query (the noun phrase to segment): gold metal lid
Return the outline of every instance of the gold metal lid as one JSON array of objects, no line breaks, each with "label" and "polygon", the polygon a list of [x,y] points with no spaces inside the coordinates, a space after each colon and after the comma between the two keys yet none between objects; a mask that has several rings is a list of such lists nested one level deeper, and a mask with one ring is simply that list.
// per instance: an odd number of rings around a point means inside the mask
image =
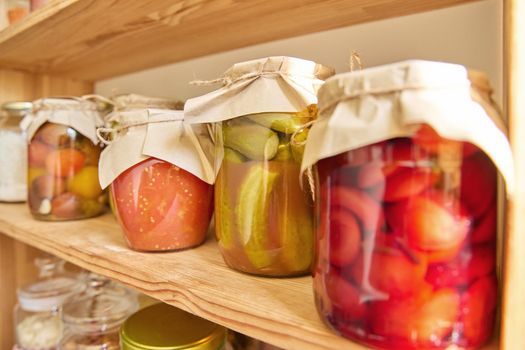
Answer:
[{"label": "gold metal lid", "polygon": [[121,348],[125,350],[221,350],[225,342],[226,332],[225,328],[209,321],[166,304],[160,303],[151,306],[139,311],[130,317],[123,325],[120,330]]}]

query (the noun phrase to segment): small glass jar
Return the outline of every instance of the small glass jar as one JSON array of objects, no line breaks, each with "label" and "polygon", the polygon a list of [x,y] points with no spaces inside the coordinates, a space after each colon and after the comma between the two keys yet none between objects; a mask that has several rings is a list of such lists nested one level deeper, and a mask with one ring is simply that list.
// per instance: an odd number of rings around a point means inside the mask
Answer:
[{"label": "small glass jar", "polygon": [[3,105],[0,114],[0,202],[24,202],[27,198],[27,148],[26,137],[19,126],[22,117],[30,111],[32,107],[31,102],[8,102]]},{"label": "small glass jar", "polygon": [[15,321],[16,343],[15,350],[55,350],[63,334],[63,326],[60,314],[63,303],[71,296],[81,292],[84,287],[83,283],[74,275],[63,272],[64,261],[54,258],[41,258],[36,260],[36,264],[40,271],[39,275],[40,280],[18,290],[18,303],[14,310]]},{"label": "small glass jar", "polygon": [[[98,114],[96,104],[86,101],[80,101],[73,99],[48,99],[35,102],[41,107],[35,108],[34,116],[29,116],[29,121],[35,123],[36,130],[28,135],[30,139],[28,149],[28,204],[33,217],[40,220],[55,221],[73,220],[93,217],[103,213],[107,199],[99,184],[98,173],[98,164],[101,147],[93,142],[93,137],[96,141],[96,130]],[[74,121],[80,127],[75,127]],[[89,139],[86,135],[93,135]]]},{"label": "small glass jar", "polygon": [[58,350],[119,350],[119,328],[126,318],[138,309],[138,302],[135,294],[125,288],[101,276],[90,274],[87,279],[87,289],[64,305],[62,315],[64,326],[64,335],[59,344]]},{"label": "small glass jar", "polygon": [[226,328],[166,304],[156,304],[137,312],[126,320],[120,331],[121,350],[142,350],[165,349],[190,350],[223,350],[225,345],[226,337]]},{"label": "small glass jar", "polygon": [[307,110],[297,113],[263,113],[244,116],[222,122],[221,134],[222,144],[217,143],[218,153],[224,155],[215,185],[215,230],[221,252],[226,263],[232,268],[251,274],[271,276],[289,276],[305,274],[310,271],[313,255],[313,214],[310,193],[302,190],[298,180],[304,145],[308,131],[302,127],[315,118],[316,109],[313,104]]},{"label": "small glass jar", "polygon": [[44,6],[45,5],[50,1],[48,0],[31,0],[31,11],[34,11]]},{"label": "small glass jar", "polygon": [[13,24],[19,21],[28,15],[30,11],[30,4],[29,0],[7,0],[8,15],[9,23]]}]

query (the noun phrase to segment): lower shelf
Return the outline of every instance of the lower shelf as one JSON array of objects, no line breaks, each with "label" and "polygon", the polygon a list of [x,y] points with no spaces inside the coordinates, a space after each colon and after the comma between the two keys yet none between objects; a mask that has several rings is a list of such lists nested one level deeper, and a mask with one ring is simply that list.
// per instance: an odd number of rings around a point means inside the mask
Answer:
[{"label": "lower shelf", "polygon": [[[32,219],[25,205],[0,204],[0,232],[25,243],[58,256],[85,269],[104,275],[130,286],[145,294],[242,333],[286,349],[335,349],[362,350],[366,348],[336,336],[320,320],[315,309],[310,277],[283,279],[274,279],[254,277],[232,271],[224,264],[214,240],[210,237],[205,244],[196,249],[173,253],[140,253],[128,249],[113,217],[108,215],[88,220],[69,222],[40,222]],[[484,349],[498,349],[498,343],[496,339]]]}]

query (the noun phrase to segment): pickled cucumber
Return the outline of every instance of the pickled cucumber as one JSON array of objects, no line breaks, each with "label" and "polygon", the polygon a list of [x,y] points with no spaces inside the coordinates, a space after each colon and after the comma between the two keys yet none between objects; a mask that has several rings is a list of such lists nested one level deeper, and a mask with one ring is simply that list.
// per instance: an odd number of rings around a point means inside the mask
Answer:
[{"label": "pickled cucumber", "polygon": [[251,167],[246,178],[240,188],[236,211],[237,219],[237,225],[241,235],[240,240],[244,247],[246,255],[255,268],[260,269],[268,266],[272,264],[273,258],[268,252],[266,247],[269,241],[268,226],[270,198],[279,175],[277,172],[270,171],[261,164],[258,164]]},{"label": "pickled cucumber", "polygon": [[224,145],[232,149],[253,160],[269,160],[275,157],[278,149],[279,140],[277,134],[271,130],[258,124],[246,121],[242,121],[235,119],[224,124],[223,131]]},{"label": "pickled cucumber", "polygon": [[311,119],[308,113],[259,113],[257,114],[253,114],[248,116],[249,119],[261,125],[276,131],[287,134],[291,134],[298,130],[306,123]]},{"label": "pickled cucumber", "polygon": [[232,210],[229,198],[228,190],[226,184],[223,180],[223,174],[219,173],[215,186],[215,231],[217,240],[223,249],[229,249],[233,248],[234,244],[233,232],[234,228],[232,224]]},{"label": "pickled cucumber", "polygon": [[291,149],[294,160],[299,163],[302,162],[305,146],[305,142],[308,136],[309,130],[310,129],[303,129],[303,130],[296,134],[294,138],[291,143]]},{"label": "pickled cucumber", "polygon": [[239,164],[244,162],[245,161],[245,157],[243,155],[236,151],[230,148],[224,148],[224,160],[232,163]]},{"label": "pickled cucumber", "polygon": [[289,142],[285,142],[279,144],[277,153],[274,159],[274,160],[279,161],[286,161],[291,159],[292,158],[292,154],[290,148],[290,144]]},{"label": "pickled cucumber", "polygon": [[279,216],[280,224],[280,228],[282,239],[282,252],[283,262],[290,272],[299,272],[306,271],[311,267],[313,254],[313,226],[311,213],[306,205],[302,205],[294,214],[287,217],[283,215]]}]

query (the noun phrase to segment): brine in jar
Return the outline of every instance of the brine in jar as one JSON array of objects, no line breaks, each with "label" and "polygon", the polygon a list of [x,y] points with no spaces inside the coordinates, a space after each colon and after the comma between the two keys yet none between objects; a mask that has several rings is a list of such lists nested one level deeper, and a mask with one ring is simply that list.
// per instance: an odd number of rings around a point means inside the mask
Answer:
[{"label": "brine in jar", "polygon": [[112,202],[118,221],[122,228],[126,239],[131,248],[141,251],[165,251],[186,249],[197,246],[205,240],[213,209],[213,187],[189,172],[175,165],[156,158],[149,158],[123,172],[112,183],[110,187]]},{"label": "brine in jar", "polygon": [[310,192],[302,189],[299,182],[301,161],[308,130],[303,127],[315,116],[316,110],[314,105],[303,112],[297,113],[265,113],[249,115],[222,122],[223,159],[215,186],[215,228],[220,250],[226,263],[234,269],[251,274],[269,276],[290,276],[306,274],[310,271],[313,253],[313,209]]},{"label": "brine in jar", "polygon": [[98,178],[98,162],[101,149],[89,139],[71,127],[47,122],[38,129],[31,140],[28,147],[28,203],[32,214],[36,219],[56,221],[81,219],[95,216],[104,212],[106,197],[100,186]]},{"label": "brine in jar", "polygon": [[363,147],[321,160],[318,164],[317,246],[317,256],[314,274],[314,288],[318,310],[327,323],[343,336],[382,349],[445,349],[452,345],[474,349],[489,340],[493,331],[497,299],[496,258],[497,207],[496,198],[497,171],[491,160],[478,148],[469,143],[443,139],[429,126],[423,124],[412,138],[397,138]]}]

